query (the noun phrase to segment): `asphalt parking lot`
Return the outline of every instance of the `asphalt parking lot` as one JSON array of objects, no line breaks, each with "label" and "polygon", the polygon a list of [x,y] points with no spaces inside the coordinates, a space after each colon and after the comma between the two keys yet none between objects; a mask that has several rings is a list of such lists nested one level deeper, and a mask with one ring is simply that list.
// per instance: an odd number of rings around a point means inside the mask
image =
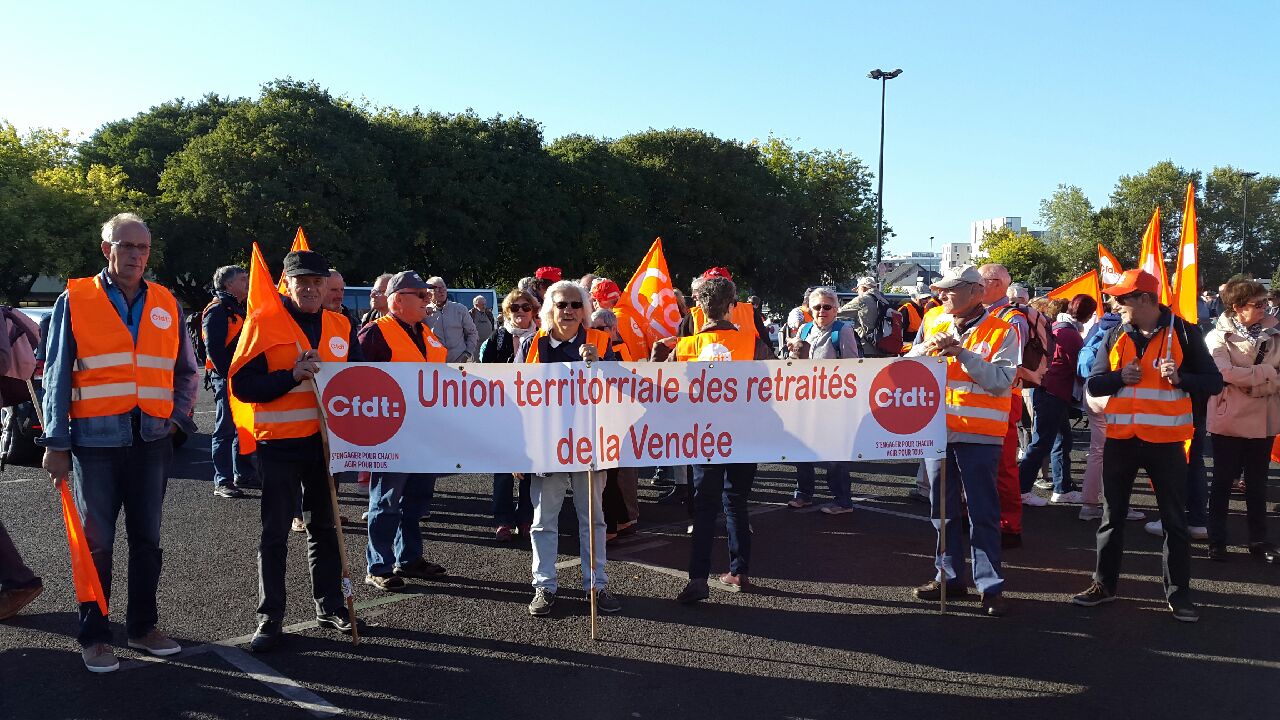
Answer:
[{"label": "asphalt parking lot", "polygon": [[[228,501],[212,496],[207,435],[197,435],[177,453],[164,510],[165,563],[160,592],[161,626],[187,649],[161,662],[124,647],[125,536],[117,536],[113,622],[122,669],[110,675],[90,675],[80,662],[67,547],[55,494],[38,469],[10,466],[0,477],[0,515],[32,569],[44,577],[46,592],[20,615],[0,626],[0,718],[300,718],[341,716],[375,718],[550,716],[560,718],[816,718],[945,717],[1106,718],[1280,718],[1280,569],[1255,562],[1239,548],[1225,565],[1205,560],[1203,544],[1194,549],[1193,586],[1204,617],[1196,626],[1175,623],[1163,605],[1160,586],[1160,541],[1132,522],[1120,602],[1092,609],[1071,606],[1066,598],[1088,585],[1096,523],[1077,520],[1078,506],[1027,508],[1024,547],[1004,555],[1011,615],[997,619],[978,615],[976,602],[952,603],[946,616],[910,597],[910,588],[930,578],[934,538],[923,507],[906,497],[916,470],[911,463],[860,464],[855,475],[856,512],[838,517],[784,507],[795,477],[790,466],[761,466],[753,499],[755,592],[736,594],[713,590],[711,601],[690,608],[676,604],[689,549],[681,506],[653,504],[654,489],[643,487],[640,532],[608,544],[610,585],[624,603],[622,613],[600,619],[600,640],[590,641],[570,509],[562,519],[562,601],[551,619],[531,619],[524,608],[531,596],[528,543],[497,544],[491,537],[489,476],[449,475],[439,481],[433,518],[425,527],[427,557],[449,568],[448,580],[412,583],[408,592],[390,595],[357,584],[359,614],[371,624],[360,645],[314,626],[302,535],[290,538],[288,641],[278,652],[252,656],[243,646],[255,627],[257,496]],[[364,573],[364,529],[345,529],[352,577]],[[352,486],[343,486],[343,513],[358,518],[365,501]],[[1243,539],[1243,504],[1234,499],[1232,537]],[[1134,503],[1153,510],[1154,497],[1140,482]],[[725,571],[728,554],[719,540],[712,571]],[[212,426],[208,396],[198,408],[201,428]],[[1280,499],[1273,482],[1268,504]]]}]

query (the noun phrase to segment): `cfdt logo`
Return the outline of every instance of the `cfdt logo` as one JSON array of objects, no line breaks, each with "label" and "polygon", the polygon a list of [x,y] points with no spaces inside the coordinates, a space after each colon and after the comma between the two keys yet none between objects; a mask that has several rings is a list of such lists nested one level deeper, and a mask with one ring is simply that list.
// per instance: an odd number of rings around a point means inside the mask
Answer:
[{"label": "cfdt logo", "polygon": [[342,439],[354,445],[365,446],[379,445],[394,437],[404,423],[405,401],[401,388],[389,374],[373,366],[353,366],[339,371],[327,385],[324,392],[323,401],[330,431]]},{"label": "cfdt logo", "polygon": [[899,435],[909,435],[920,431],[935,417],[942,403],[941,391],[933,373],[921,362],[910,360],[901,360],[890,364],[880,371],[872,382],[870,393],[871,412],[879,424],[890,432]]}]

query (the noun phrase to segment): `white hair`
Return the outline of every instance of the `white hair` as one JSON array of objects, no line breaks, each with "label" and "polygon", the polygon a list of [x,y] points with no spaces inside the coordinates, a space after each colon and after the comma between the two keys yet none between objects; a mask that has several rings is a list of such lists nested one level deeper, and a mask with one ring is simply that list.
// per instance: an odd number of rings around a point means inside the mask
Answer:
[{"label": "white hair", "polygon": [[552,311],[554,307],[553,295],[559,293],[571,297],[576,293],[583,304],[582,322],[585,326],[588,321],[588,315],[591,311],[592,305],[589,293],[580,283],[562,280],[553,284],[546,290],[540,312],[541,325],[546,329],[553,325]]},{"label": "white hair", "polygon": [[833,304],[838,308],[840,304],[837,292],[833,287],[818,287],[811,290],[806,298],[806,304],[811,306],[811,301],[814,296],[818,296],[830,298]]},{"label": "white hair", "polygon": [[426,282],[439,288],[444,289],[449,289],[443,278],[438,276],[434,276],[427,279]]},{"label": "white hair", "polygon": [[115,244],[114,236],[118,229],[126,225],[135,224],[139,225],[150,234],[150,232],[144,220],[137,214],[130,212],[123,212],[112,217],[103,224],[101,228],[101,237],[103,242]]}]

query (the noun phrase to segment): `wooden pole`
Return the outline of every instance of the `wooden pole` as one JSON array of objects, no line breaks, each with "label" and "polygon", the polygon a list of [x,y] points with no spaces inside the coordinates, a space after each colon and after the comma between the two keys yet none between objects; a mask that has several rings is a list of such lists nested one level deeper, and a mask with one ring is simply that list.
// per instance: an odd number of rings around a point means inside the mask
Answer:
[{"label": "wooden pole", "polygon": [[[328,467],[331,454],[327,425],[327,415],[318,384],[313,377],[310,381],[321,417],[320,432],[324,457],[324,465],[328,483],[332,514],[336,534],[342,574],[342,591],[348,611],[352,630],[351,635],[353,645],[359,645],[358,621],[354,601],[354,593],[345,550],[345,543],[335,481],[332,473]],[[297,343],[298,349],[302,352],[301,344]]]},{"label": "wooden pole", "polygon": [[597,640],[597,617],[596,568],[595,529],[594,531],[596,509],[595,504],[595,469],[588,469],[589,540],[589,576],[590,588],[589,592],[590,606],[590,636],[592,641]]},{"label": "wooden pole", "polygon": [[939,489],[939,512],[940,520],[939,543],[939,553],[942,559],[939,564],[942,577],[940,592],[940,613],[946,613],[947,589],[950,580],[947,576],[945,563],[946,555],[946,509],[947,505],[946,480],[947,457],[944,455],[938,471]]}]

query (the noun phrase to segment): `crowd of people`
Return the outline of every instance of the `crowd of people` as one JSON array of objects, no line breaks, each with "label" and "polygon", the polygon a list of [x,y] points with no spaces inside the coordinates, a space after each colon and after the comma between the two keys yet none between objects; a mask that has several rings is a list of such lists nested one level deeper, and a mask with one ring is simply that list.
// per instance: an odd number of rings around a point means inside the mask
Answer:
[{"label": "crowd of people", "polygon": [[[713,266],[693,281],[688,298],[678,293],[682,322],[672,337],[651,337],[621,298],[618,282],[593,275],[567,281],[558,267],[540,267],[502,298],[496,318],[480,297],[470,308],[449,300],[444,279],[407,270],[381,275],[371,287],[371,309],[358,319],[343,303],[343,278],[320,253],[295,251],[284,258],[283,313],[246,325],[247,272],[230,265],[213,274],[214,298],[203,311],[199,344],[181,330],[181,308],[170,291],[144,279],[152,238],[138,215],[120,214],[103,224],[101,248],[107,267],[94,277],[73,279],[55,305],[45,340],[44,467],[55,482],[71,482],[102,585],[110,592],[116,519],[123,509],[129,554],[127,644],[161,657],[182,649],[158,629],[161,509],[172,450],[170,433],[196,431],[191,419],[200,384],[195,345],[205,347],[204,371],[217,405],[211,443],[214,495],[228,500],[260,488],[259,597],[251,651],[272,651],[284,638],[286,556],[290,529],[305,533],[317,624],[346,634],[360,629],[345,606],[338,532],[349,519],[337,516],[323,443],[323,418],[312,383],[321,362],[506,363],[626,361],[678,362],[774,359],[759,302],[741,302],[730,271]],[[958,267],[895,309],[872,277],[857,280],[858,297],[842,308],[834,287],[811,287],[789,318],[784,352],[794,360],[945,356],[947,454],[921,462],[912,496],[930,505],[938,545],[932,578],[912,591],[922,601],[966,598],[974,588],[985,615],[1007,614],[1002,554],[1023,544],[1023,507],[1079,504],[1081,520],[1098,519],[1096,569],[1090,585],[1070,601],[1090,607],[1116,599],[1127,522],[1146,519],[1128,501],[1139,470],[1147,472],[1160,516],[1145,529],[1164,537],[1164,592],[1175,620],[1194,622],[1200,617],[1190,589],[1192,539],[1207,539],[1209,560],[1228,560],[1227,502],[1237,480],[1246,497],[1249,552],[1268,563],[1280,560],[1266,532],[1265,484],[1272,442],[1280,430],[1280,329],[1271,295],[1255,280],[1233,277],[1213,300],[1221,309],[1202,326],[1185,322],[1161,304],[1158,280],[1134,269],[1103,290],[1110,299],[1103,309],[1089,296],[1031,299],[1000,264]],[[543,617],[555,612],[560,509],[568,496],[576,507],[583,579],[603,613],[623,610],[606,576],[608,542],[637,528],[639,468],[622,468],[594,477],[585,472],[529,473],[516,468],[493,475],[492,522],[497,543],[527,535],[532,553],[530,616]],[[732,463],[648,469],[668,490],[663,500],[686,502],[691,540],[687,584],[674,599],[687,605],[709,599],[711,585],[736,593],[752,589],[750,504],[756,465]],[[374,472],[333,479],[357,482],[368,494],[365,585],[384,593],[448,573],[426,557],[421,524],[431,513],[436,477],[429,473]],[[852,462],[797,464],[792,509],[815,503],[817,469],[823,469],[831,499],[819,509],[829,516],[852,512]],[[87,669],[108,673],[118,667],[106,619],[95,603],[81,603],[79,640]],[[0,533],[0,620],[31,601],[32,578],[6,534]],[[1087,415],[1091,442],[1079,490],[1072,474],[1073,418]],[[254,450],[245,453],[232,419],[231,398],[252,406]],[[730,557],[727,572],[713,576],[713,541],[719,512],[725,512]],[[1216,471],[1208,489],[1202,458],[1209,433]]]}]

